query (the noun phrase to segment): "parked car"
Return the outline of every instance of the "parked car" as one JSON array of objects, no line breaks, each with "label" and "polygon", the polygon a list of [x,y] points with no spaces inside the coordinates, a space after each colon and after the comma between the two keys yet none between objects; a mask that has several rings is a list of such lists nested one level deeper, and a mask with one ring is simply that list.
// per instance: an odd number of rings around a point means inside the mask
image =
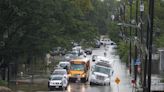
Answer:
[{"label": "parked car", "polygon": [[76,57],[80,56],[80,52],[76,50],[74,50],[71,52],[72,56]]},{"label": "parked car", "polygon": [[57,47],[53,48],[50,52],[50,55],[53,56],[60,55],[60,51],[61,47]]},{"label": "parked car", "polygon": [[82,55],[83,51],[82,46],[78,45],[80,46],[76,46],[72,48],[73,53],[74,51],[78,52],[78,56]]},{"label": "parked car", "polygon": [[64,61],[60,61],[62,62],[58,62],[60,63],[56,66],[59,68],[65,69],[68,70],[70,66],[70,62]]},{"label": "parked car", "polygon": [[95,62],[97,59],[98,55],[93,55],[92,58],[92,62]]},{"label": "parked car", "polygon": [[68,74],[66,69],[62,69],[58,68],[60,69],[55,69],[51,75],[53,76],[54,75],[61,75],[68,80],[69,79]]},{"label": "parked car", "polygon": [[110,65],[110,64],[102,62],[100,62],[96,63],[93,67],[92,65],[91,73],[92,71],[90,81],[90,85],[96,84],[105,85],[110,85],[111,79],[112,74],[113,76],[113,70],[111,66]]},{"label": "parked car", "polygon": [[96,41],[95,46],[96,48],[100,48],[101,43],[99,42],[101,41]]},{"label": "parked car", "polygon": [[112,47],[112,48],[117,49],[117,44],[116,43],[112,41],[110,44]]},{"label": "parked car", "polygon": [[64,59],[68,61],[72,59],[71,58],[74,56],[70,53],[68,53],[64,55]]},{"label": "parked car", "polygon": [[62,48],[59,50],[59,54],[63,56],[66,54],[66,49]]},{"label": "parked car", "polygon": [[84,49],[86,50],[84,51],[87,55],[91,55],[92,53],[92,49],[90,48],[86,48],[88,49]]},{"label": "parked car", "polygon": [[107,39],[101,39],[100,42],[101,45],[110,45],[111,41],[112,40],[105,38]]},{"label": "parked car", "polygon": [[61,47],[57,47],[53,48],[50,52],[50,54],[51,56],[64,55],[66,54],[66,49]]},{"label": "parked car", "polygon": [[48,82],[48,87],[50,91],[56,89],[60,88],[67,89],[68,83],[68,81],[64,76],[60,75],[53,75],[51,76],[50,77],[50,78]]}]

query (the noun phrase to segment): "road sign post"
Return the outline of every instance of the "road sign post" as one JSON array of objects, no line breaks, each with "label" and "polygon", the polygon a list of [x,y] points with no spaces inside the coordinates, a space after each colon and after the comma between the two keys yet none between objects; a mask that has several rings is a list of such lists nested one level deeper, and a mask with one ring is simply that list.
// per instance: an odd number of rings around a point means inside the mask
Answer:
[{"label": "road sign post", "polygon": [[117,77],[116,76],[115,83],[118,84],[120,83],[120,79]]},{"label": "road sign post", "polygon": [[117,77],[116,76],[115,83],[117,84],[118,92],[119,92],[119,87],[120,79]]}]

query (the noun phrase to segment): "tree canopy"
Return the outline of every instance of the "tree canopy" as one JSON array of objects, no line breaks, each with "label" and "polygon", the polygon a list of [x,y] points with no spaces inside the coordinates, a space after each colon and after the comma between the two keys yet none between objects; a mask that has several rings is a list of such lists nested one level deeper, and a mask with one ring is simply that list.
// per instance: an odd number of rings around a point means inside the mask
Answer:
[{"label": "tree canopy", "polygon": [[[28,62],[30,58],[35,56],[38,57],[42,56],[54,47],[60,46],[63,47],[68,48],[72,41],[79,42],[83,40],[89,42],[93,42],[94,39],[97,38],[100,33],[106,33],[108,27],[109,11],[105,2],[101,2],[100,0],[0,0],[0,68],[6,68],[10,62],[14,62],[18,58],[22,57],[26,57]],[[105,0],[103,1],[109,1]]]}]

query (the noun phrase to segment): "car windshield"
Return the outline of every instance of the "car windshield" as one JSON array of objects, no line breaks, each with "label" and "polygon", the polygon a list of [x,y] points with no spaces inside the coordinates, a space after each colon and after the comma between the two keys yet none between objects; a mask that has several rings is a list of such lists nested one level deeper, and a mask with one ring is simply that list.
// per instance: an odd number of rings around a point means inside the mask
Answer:
[{"label": "car windshield", "polygon": [[72,64],[71,66],[71,70],[84,70],[84,64]]},{"label": "car windshield", "polygon": [[93,55],[92,58],[95,59],[99,56],[96,55]]},{"label": "car windshield", "polygon": [[78,56],[78,52],[74,51],[70,53],[74,56]]},{"label": "car windshield", "polygon": [[53,75],[63,75],[67,73],[64,71],[55,71],[54,70]]},{"label": "car windshield", "polygon": [[64,67],[68,64],[65,63],[60,63],[60,67]]},{"label": "car windshield", "polygon": [[110,73],[110,69],[105,67],[99,66],[95,66],[95,67],[94,71],[97,72],[108,74]]},{"label": "car windshield", "polygon": [[51,80],[62,80],[62,77],[51,77]]}]

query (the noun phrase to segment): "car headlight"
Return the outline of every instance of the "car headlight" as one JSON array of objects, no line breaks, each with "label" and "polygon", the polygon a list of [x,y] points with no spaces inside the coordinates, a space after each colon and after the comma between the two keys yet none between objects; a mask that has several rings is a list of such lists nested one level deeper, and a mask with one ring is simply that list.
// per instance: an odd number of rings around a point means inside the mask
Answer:
[{"label": "car headlight", "polygon": [[68,74],[68,77],[72,76],[70,75],[72,74]]},{"label": "car headlight", "polygon": [[51,85],[55,85],[54,84],[53,82],[49,82],[50,87]]},{"label": "car headlight", "polygon": [[91,77],[92,79],[96,79],[96,77],[93,71]]},{"label": "car headlight", "polygon": [[92,71],[92,75],[95,75],[94,71]]},{"label": "car headlight", "polygon": [[106,83],[107,82],[111,80],[109,78],[105,78]]},{"label": "car headlight", "polygon": [[65,76],[64,74],[64,78],[68,78]]},{"label": "car headlight", "polygon": [[85,77],[85,74],[80,75],[83,77]]}]

